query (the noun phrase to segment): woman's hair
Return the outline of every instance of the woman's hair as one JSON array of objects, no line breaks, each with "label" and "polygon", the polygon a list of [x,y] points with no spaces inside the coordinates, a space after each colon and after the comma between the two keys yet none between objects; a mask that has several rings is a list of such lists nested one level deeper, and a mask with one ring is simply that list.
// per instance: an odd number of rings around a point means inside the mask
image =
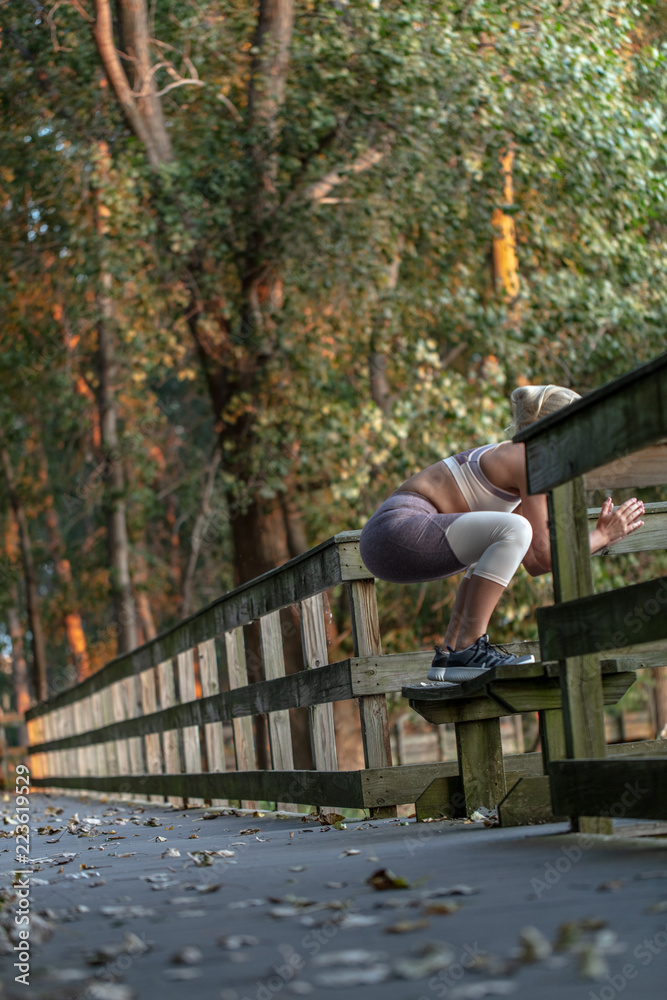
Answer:
[{"label": "woman's hair", "polygon": [[513,420],[511,427],[512,434],[517,433],[539,419],[555,412],[581,398],[579,394],[569,388],[548,384],[550,385],[529,385],[517,387],[512,393],[510,398]]}]

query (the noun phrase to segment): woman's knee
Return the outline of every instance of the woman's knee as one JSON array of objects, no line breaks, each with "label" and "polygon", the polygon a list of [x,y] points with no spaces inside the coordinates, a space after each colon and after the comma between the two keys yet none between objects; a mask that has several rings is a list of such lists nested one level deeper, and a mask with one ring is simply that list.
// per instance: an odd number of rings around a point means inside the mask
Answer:
[{"label": "woman's knee", "polygon": [[525,544],[526,551],[532,542],[533,530],[531,523],[523,515],[511,513],[512,523],[511,530],[516,538],[521,544]]}]

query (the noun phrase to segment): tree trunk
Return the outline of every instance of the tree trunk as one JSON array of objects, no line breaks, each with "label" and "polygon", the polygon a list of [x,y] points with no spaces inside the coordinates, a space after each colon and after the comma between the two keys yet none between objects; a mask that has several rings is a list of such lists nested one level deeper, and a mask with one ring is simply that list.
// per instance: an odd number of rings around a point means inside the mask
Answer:
[{"label": "tree trunk", "polygon": [[18,527],[25,583],[26,600],[30,630],[32,634],[33,670],[33,684],[37,699],[42,702],[48,698],[46,649],[41,619],[41,615],[36,576],[26,513],[21,499],[17,491],[13,469],[7,447],[3,444],[0,450],[0,455],[5,475],[10,501]]},{"label": "tree trunk", "polygon": [[[103,249],[108,211],[104,211],[102,193],[98,190],[95,194],[95,214],[97,231],[101,246],[98,303],[99,320],[97,325],[98,341],[98,406],[100,421],[100,434],[105,476],[104,498],[103,503],[106,517],[111,589],[115,617],[118,629],[118,653],[128,652],[137,647],[137,626],[130,572],[129,547],[126,516],[126,490],[123,457],[119,446],[117,386],[119,368],[116,358],[116,341],[113,304],[111,295],[112,277],[106,266]],[[105,144],[100,144],[101,157],[98,167],[103,175],[109,156]]]},{"label": "tree trunk", "polygon": [[35,426],[34,448],[37,454],[40,482],[43,490],[45,515],[49,540],[49,546],[57,577],[61,585],[63,594],[63,619],[69,648],[73,658],[78,681],[82,680],[90,674],[90,665],[85,634],[80,613],[78,609],[70,562],[67,558],[58,515],[54,505],[53,496],[49,488],[49,477],[47,457],[40,436],[40,429]]},{"label": "tree trunk", "polygon": [[[16,709],[18,713],[23,714],[31,707],[31,700],[28,679],[28,670],[24,650],[24,639],[18,607],[18,589],[14,583],[11,588],[11,604],[7,610],[8,624],[12,645],[12,673],[16,702]],[[24,722],[19,729],[18,741],[20,746],[27,746],[27,729]]]},{"label": "tree trunk", "polygon": [[[493,213],[492,221],[497,233],[493,241],[493,254],[494,274],[497,288],[502,290],[509,300],[515,299],[519,291],[518,264],[516,252],[516,235],[514,221],[511,215],[504,212],[497,206]],[[513,204],[513,187],[512,170],[514,154],[511,148],[502,155],[501,162],[503,177],[503,193],[505,205]]]},{"label": "tree trunk", "polygon": [[144,642],[155,638],[158,634],[153,615],[148,592],[148,570],[144,556],[141,554],[136,557],[136,567],[133,577],[138,623],[141,628]]},{"label": "tree trunk", "polygon": [[189,616],[193,611],[195,573],[198,558],[211,512],[211,503],[213,495],[216,475],[222,459],[222,450],[221,441],[219,440],[209,464],[202,491],[200,507],[195,519],[191,535],[191,547],[183,585],[182,607],[181,612],[183,617]]},{"label": "tree trunk", "polygon": [[154,68],[149,46],[150,32],[149,12],[145,0],[117,0],[118,18],[122,36],[121,49],[129,59],[122,63],[113,35],[113,22],[109,0],[95,0],[96,21],[94,28],[94,36],[105,70],[130,127],[144,146],[151,166],[156,167],[171,161],[172,153],[156,83]]}]

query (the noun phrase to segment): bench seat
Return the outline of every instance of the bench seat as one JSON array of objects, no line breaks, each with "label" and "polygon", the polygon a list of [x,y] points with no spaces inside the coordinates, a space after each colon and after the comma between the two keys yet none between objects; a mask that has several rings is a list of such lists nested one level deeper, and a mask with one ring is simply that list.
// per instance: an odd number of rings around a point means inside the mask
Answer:
[{"label": "bench seat", "polygon": [[[560,677],[561,666],[557,661],[539,662],[491,668],[475,679],[459,684],[423,682],[402,687],[402,693],[415,711],[432,724],[454,723],[460,780],[456,785],[458,793],[454,802],[447,792],[452,783],[437,779],[416,804],[417,819],[441,815],[469,815],[481,807],[492,809],[498,807],[502,825],[552,820],[547,772],[549,760],[561,759],[565,756]],[[499,721],[501,717],[535,711],[539,713],[545,774],[526,776],[509,788],[504,766]],[[636,679],[636,660],[630,656],[601,660],[603,696],[605,704],[616,704]]]}]

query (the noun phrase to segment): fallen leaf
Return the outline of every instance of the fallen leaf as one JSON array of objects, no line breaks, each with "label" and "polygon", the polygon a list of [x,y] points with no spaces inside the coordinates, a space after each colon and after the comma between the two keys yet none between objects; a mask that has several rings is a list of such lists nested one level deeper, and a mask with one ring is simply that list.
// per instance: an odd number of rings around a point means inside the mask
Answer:
[{"label": "fallen leaf", "polygon": [[171,962],[175,964],[194,965],[203,961],[203,954],[200,949],[194,946],[184,946],[172,955]]},{"label": "fallen leaf", "polygon": [[362,852],[359,849],[349,848],[343,851],[339,856],[340,857],[358,855]]},{"label": "fallen leaf", "polygon": [[391,967],[386,964],[378,964],[360,968],[340,968],[316,975],[315,980],[319,986],[326,988],[341,989],[357,986],[367,986],[374,985],[387,981],[391,976]]},{"label": "fallen leaf", "polygon": [[260,833],[260,828],[247,828],[240,831],[238,835],[241,836],[254,835]]},{"label": "fallen leaf", "polygon": [[619,889],[625,885],[627,880],[625,879],[617,879],[604,882],[597,886],[597,891],[615,891]]},{"label": "fallen leaf", "polygon": [[87,997],[91,1000],[133,1000],[137,995],[129,986],[118,983],[92,982],[87,987],[85,992]]},{"label": "fallen leaf", "polygon": [[454,902],[431,902],[433,903],[424,904],[423,912],[429,915],[449,915],[456,912],[461,909],[461,904]]},{"label": "fallen leaf", "polygon": [[400,889],[409,888],[409,883],[404,879],[397,876],[388,869],[378,869],[365,881],[375,889],[379,891],[383,891],[391,889]]},{"label": "fallen leaf", "polygon": [[488,981],[479,983],[461,985],[454,988],[450,994],[450,1000],[484,1000],[484,998],[492,996],[506,996],[516,991],[517,985],[513,980],[489,980]]},{"label": "fallen leaf", "polygon": [[552,947],[550,943],[543,933],[537,928],[533,926],[527,926],[522,929],[519,934],[520,951],[519,956],[520,961],[526,963],[530,963],[542,960],[550,956],[552,952]]},{"label": "fallen leaf", "polygon": [[249,935],[237,934],[233,935],[222,936],[218,940],[219,946],[227,950],[235,951],[245,947],[257,946],[259,943],[258,939]]},{"label": "fallen leaf", "polygon": [[463,884],[458,884],[453,886],[434,889],[422,893],[422,898],[435,898],[444,896],[459,895],[469,895],[479,893],[480,889]]},{"label": "fallen leaf", "polygon": [[400,978],[408,980],[415,980],[426,977],[434,973],[446,968],[456,961],[456,953],[450,945],[439,945],[428,943],[420,948],[415,955],[401,958],[394,964],[394,972]]}]

